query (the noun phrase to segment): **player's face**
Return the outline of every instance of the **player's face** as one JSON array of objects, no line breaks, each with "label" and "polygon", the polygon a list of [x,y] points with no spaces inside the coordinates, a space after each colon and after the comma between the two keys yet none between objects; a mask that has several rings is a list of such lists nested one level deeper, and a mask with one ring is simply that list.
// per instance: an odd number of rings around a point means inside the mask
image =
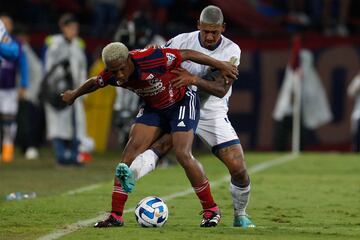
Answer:
[{"label": "player's face", "polygon": [[130,67],[127,60],[126,61],[120,60],[113,60],[115,61],[108,62],[106,65],[107,69],[114,75],[117,81],[119,81],[120,84],[127,82],[130,75]]},{"label": "player's face", "polygon": [[3,23],[5,27],[5,28],[8,32],[9,33],[11,34],[13,31],[13,24],[12,19],[7,16],[3,16],[1,17],[0,18],[0,19]]},{"label": "player's face", "polygon": [[79,26],[79,24],[75,22],[62,26],[62,28],[61,29],[66,39],[72,40],[73,39],[78,36]]},{"label": "player's face", "polygon": [[210,49],[216,46],[221,37],[221,34],[225,31],[224,24],[211,24],[200,22],[198,22],[198,30],[200,30],[200,38],[201,44],[205,47]]}]

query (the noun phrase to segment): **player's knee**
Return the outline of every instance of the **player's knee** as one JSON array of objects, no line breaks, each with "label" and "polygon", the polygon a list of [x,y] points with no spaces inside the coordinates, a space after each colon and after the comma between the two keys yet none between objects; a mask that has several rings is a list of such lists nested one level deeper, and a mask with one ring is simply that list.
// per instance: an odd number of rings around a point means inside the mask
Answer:
[{"label": "player's knee", "polygon": [[192,156],[190,152],[186,149],[184,149],[178,148],[180,149],[175,149],[175,154],[178,161],[183,167],[187,167],[189,165],[194,161]]},{"label": "player's knee", "polygon": [[132,162],[133,162],[135,158],[149,147],[149,145],[140,139],[135,139],[137,140],[132,139],[127,145],[123,153],[121,162],[122,162],[130,166]]},{"label": "player's knee", "polygon": [[246,169],[242,169],[244,170],[232,171],[231,174],[231,182],[235,185],[241,187],[247,187],[250,183],[250,178],[248,174]]},{"label": "player's knee", "polygon": [[160,156],[164,156],[165,155],[171,150],[172,146],[172,142],[170,141],[166,142],[156,142],[150,147],[153,149],[158,153],[159,153]]}]

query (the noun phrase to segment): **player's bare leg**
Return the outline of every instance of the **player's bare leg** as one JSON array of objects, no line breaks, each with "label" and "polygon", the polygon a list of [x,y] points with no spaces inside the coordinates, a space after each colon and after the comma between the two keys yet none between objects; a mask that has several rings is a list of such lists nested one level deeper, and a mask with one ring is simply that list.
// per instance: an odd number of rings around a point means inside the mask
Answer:
[{"label": "player's bare leg", "polygon": [[192,130],[186,132],[176,132],[172,133],[173,148],[175,152],[176,157],[179,163],[184,169],[187,176],[192,186],[200,201],[203,208],[203,217],[200,227],[213,227],[217,225],[220,220],[220,213],[219,209],[217,205],[214,201],[211,192],[210,187],[210,183],[206,177],[202,167],[200,163],[193,157],[191,148],[193,142],[194,134]]},{"label": "player's bare leg", "polygon": [[159,137],[161,133],[161,129],[157,127],[148,126],[143,124],[134,124],[130,132],[129,140],[123,152],[122,157],[121,163],[117,166],[116,171],[116,176],[114,181],[114,185],[112,195],[112,210],[110,215],[103,221],[97,222],[94,227],[116,227],[123,226],[124,222],[122,215],[124,207],[128,197],[128,193],[132,191],[135,185],[135,180],[134,176],[132,172],[128,167],[132,162],[136,156],[143,152]]},{"label": "player's bare leg", "polygon": [[243,150],[240,144],[236,144],[220,149],[217,153],[218,158],[225,164],[228,169],[231,176],[230,189],[233,201],[234,211],[234,223],[233,223],[235,227],[244,227],[242,228],[256,227],[251,221],[246,214],[246,208],[249,200],[250,192],[250,179],[246,167]]},{"label": "player's bare leg", "polygon": [[166,155],[172,148],[172,138],[171,134],[164,134],[152,144],[151,147],[144,152],[137,156],[130,166],[130,168],[133,172],[135,176],[136,181],[137,180],[154,170],[156,166],[157,162],[161,157]]},{"label": "player's bare leg", "polygon": [[135,185],[135,176],[132,171],[129,167],[134,160],[138,155],[146,150],[161,134],[161,129],[157,127],[146,125],[139,123],[133,125],[130,131],[128,143],[126,145],[122,155],[122,160],[119,164],[116,169],[116,176],[120,181],[125,192],[131,192]]}]

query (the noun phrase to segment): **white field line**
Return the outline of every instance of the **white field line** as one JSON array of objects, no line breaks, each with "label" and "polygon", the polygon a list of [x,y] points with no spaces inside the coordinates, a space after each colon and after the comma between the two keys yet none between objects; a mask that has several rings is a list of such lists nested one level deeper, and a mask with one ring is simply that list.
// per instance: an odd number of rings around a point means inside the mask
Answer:
[{"label": "white field line", "polygon": [[[37,239],[39,240],[54,240],[83,228],[91,225],[99,220],[104,218],[106,215],[105,211],[99,215],[93,218],[79,221],[75,223],[67,225],[63,229],[59,229],[52,232]],[[282,164],[294,160],[299,156],[296,154],[289,154],[276,159],[257,164],[247,170],[251,174],[253,174],[265,170],[274,166]],[[193,193],[193,188],[188,188],[188,189],[165,196],[161,197],[163,200],[168,201],[173,199]],[[100,184],[95,184],[64,193],[71,195],[87,191],[92,190],[100,186]],[[211,187],[213,188],[218,186],[230,180],[230,176],[228,175],[218,180],[211,182]],[[123,211],[126,213],[134,211],[134,208],[129,208]]]},{"label": "white field line", "polygon": [[93,190],[100,187],[101,186],[103,185],[99,183],[98,184],[94,184],[79,188],[74,190],[70,190],[70,191],[64,193],[63,195],[73,195],[78,194],[89,191]]}]

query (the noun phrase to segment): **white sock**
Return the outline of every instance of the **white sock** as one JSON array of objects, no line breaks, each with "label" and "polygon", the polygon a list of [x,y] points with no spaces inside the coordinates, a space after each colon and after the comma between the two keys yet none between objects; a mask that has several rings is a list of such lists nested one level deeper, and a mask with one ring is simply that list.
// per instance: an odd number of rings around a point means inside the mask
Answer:
[{"label": "white sock", "polygon": [[156,162],[157,162],[159,158],[157,154],[156,154],[153,150],[149,149],[137,156],[130,166],[130,169],[134,172],[136,180],[141,179],[140,178],[154,170],[156,166]]},{"label": "white sock", "polygon": [[230,191],[232,196],[234,209],[234,216],[241,216],[246,215],[246,208],[248,204],[250,195],[250,183],[247,187],[243,188],[236,186],[230,182]]}]

